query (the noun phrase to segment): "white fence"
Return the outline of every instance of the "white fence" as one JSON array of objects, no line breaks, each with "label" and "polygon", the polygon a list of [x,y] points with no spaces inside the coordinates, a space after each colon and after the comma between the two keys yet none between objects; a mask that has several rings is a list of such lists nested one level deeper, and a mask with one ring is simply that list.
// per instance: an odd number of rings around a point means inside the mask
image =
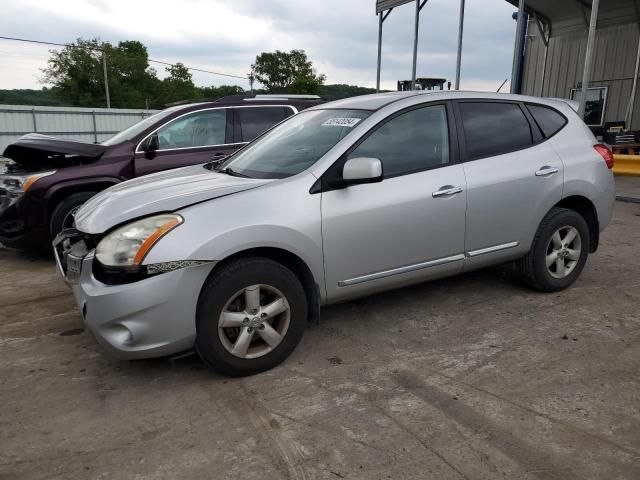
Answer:
[{"label": "white fence", "polygon": [[18,139],[22,135],[33,132],[75,140],[95,143],[103,141],[133,124],[158,111],[152,110],[90,108],[35,106],[0,105],[0,157],[6,146]]}]

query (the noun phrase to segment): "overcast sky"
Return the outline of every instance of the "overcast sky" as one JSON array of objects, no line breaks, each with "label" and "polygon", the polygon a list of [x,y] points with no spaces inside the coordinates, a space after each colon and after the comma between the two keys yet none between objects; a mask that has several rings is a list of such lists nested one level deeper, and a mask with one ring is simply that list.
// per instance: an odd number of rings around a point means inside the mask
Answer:
[{"label": "overcast sky", "polygon": [[[327,75],[327,83],[344,83],[375,87],[377,44],[377,19],[375,15],[375,0],[69,0],[55,2],[48,0],[0,0],[0,35],[63,43],[76,39],[97,37],[115,43],[121,40],[139,40],[148,47],[150,58],[239,75],[246,75],[257,54],[264,51],[304,49],[318,71]],[[510,75],[516,22],[510,17],[515,9],[504,0],[467,0],[461,88],[473,90],[494,90]],[[454,78],[459,0],[429,0],[421,15],[417,76]],[[395,89],[397,79],[411,79],[411,67],[414,8],[412,3],[394,9],[384,25],[382,71],[382,88]],[[0,40],[0,88],[41,88],[41,68],[45,66],[50,47]],[[247,88],[249,82],[194,72],[194,82],[199,85],[237,84]],[[165,67],[152,64],[161,75]]]}]

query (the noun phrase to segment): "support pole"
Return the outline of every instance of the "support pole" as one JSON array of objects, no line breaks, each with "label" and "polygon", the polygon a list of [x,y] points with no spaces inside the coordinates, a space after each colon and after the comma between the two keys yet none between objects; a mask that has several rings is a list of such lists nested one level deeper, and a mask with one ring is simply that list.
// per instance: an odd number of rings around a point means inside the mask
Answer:
[{"label": "support pole", "polygon": [[380,91],[381,66],[382,42],[383,20],[383,13],[382,11],[378,13],[378,43],[377,66],[377,75],[376,88],[376,92]]},{"label": "support pole", "polygon": [[415,18],[414,35],[413,58],[412,73],[411,90],[415,90],[416,78],[417,53],[418,43],[419,22],[420,8],[420,0],[416,0],[415,5],[416,3]]},{"label": "support pole", "polygon": [[626,129],[631,130],[631,126],[633,118],[637,85],[638,76],[640,65],[640,38],[639,40],[636,57],[634,75],[630,99],[625,117]]},{"label": "support pole", "polygon": [[580,117],[584,119],[586,102],[587,90],[591,79],[592,61],[594,46],[599,4],[599,0],[592,0],[591,14],[590,18],[588,38],[585,56],[581,92],[581,96],[578,113]]},{"label": "support pole", "polygon": [[524,8],[525,0],[519,0],[519,4],[516,33],[516,39],[514,45],[514,49],[512,69],[510,92],[512,93],[516,93],[516,79],[519,74],[523,39],[524,17]]},{"label": "support pole", "polygon": [[111,108],[110,101],[109,88],[108,81],[107,68],[106,55],[106,51],[102,50],[102,60],[103,66],[104,80],[106,99],[106,106],[107,108]]},{"label": "support pole", "polygon": [[460,88],[461,59],[462,52],[463,30],[464,22],[464,18],[465,0],[460,0],[459,28],[458,35],[458,45],[457,54],[456,71],[455,86],[455,90],[459,90]]},{"label": "support pole", "polygon": [[544,93],[544,85],[546,78],[546,71],[549,45],[550,35],[549,31],[545,32],[547,33],[541,32],[542,35],[545,35],[546,39],[544,43],[545,47],[543,60],[542,73],[541,83],[540,90],[540,97],[543,97]]}]

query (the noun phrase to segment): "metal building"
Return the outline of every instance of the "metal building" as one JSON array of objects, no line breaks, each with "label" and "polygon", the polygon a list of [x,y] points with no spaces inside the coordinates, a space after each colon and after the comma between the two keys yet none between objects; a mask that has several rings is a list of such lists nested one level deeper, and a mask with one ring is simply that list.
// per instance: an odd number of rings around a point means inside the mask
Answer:
[{"label": "metal building", "polygon": [[[524,59],[522,68],[521,93],[538,96],[580,99],[583,77],[585,73],[585,59],[589,53],[587,48],[590,25],[595,20],[589,77],[585,106],[585,121],[597,131],[607,122],[626,121],[626,129],[640,130],[640,95],[636,95],[640,49],[640,0],[542,0],[524,0],[524,10],[529,16],[524,45]],[[506,0],[515,6],[519,6],[520,0]]]}]

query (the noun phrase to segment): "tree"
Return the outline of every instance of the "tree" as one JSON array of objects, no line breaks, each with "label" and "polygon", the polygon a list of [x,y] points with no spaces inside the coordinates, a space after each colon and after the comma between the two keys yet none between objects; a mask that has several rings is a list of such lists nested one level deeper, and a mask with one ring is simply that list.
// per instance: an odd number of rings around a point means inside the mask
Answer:
[{"label": "tree", "polygon": [[245,93],[245,91],[242,87],[234,85],[222,85],[218,87],[213,86],[201,88],[201,95],[203,99],[212,100],[232,95],[241,95]]},{"label": "tree", "polygon": [[154,70],[149,68],[147,48],[141,43],[136,41],[121,41],[115,47],[108,42],[102,42],[98,39],[86,40],[79,38],[76,42],[60,50],[52,50],[48,65],[43,71],[44,75],[43,82],[52,83],[59,96],[72,105],[94,107],[105,107],[106,101],[102,56],[106,54],[111,106],[117,108],[144,108],[148,106],[156,106],[158,101],[159,83]]},{"label": "tree", "polygon": [[149,68],[149,58],[146,47],[142,43],[135,41],[122,41],[115,47],[108,42],[102,42],[98,39],[86,40],[79,38],[76,42],[60,50],[52,50],[47,66],[44,70],[44,83],[52,83],[58,95],[72,105],[87,107],[105,107],[106,101],[102,56],[106,54],[111,106],[115,108],[143,108],[157,105],[159,81],[154,70]]},{"label": "tree", "polygon": [[309,61],[304,50],[294,50],[287,52],[277,50],[273,52],[264,52],[257,56],[255,62],[252,66],[252,71],[256,79],[266,87],[269,91],[278,93],[288,91],[295,93],[317,93],[327,77],[322,74],[316,74],[311,61]]},{"label": "tree", "polygon": [[194,99],[200,97],[197,87],[193,84],[192,76],[187,67],[179,62],[171,66],[165,68],[169,75],[162,82],[162,99],[165,104],[174,102]]}]

